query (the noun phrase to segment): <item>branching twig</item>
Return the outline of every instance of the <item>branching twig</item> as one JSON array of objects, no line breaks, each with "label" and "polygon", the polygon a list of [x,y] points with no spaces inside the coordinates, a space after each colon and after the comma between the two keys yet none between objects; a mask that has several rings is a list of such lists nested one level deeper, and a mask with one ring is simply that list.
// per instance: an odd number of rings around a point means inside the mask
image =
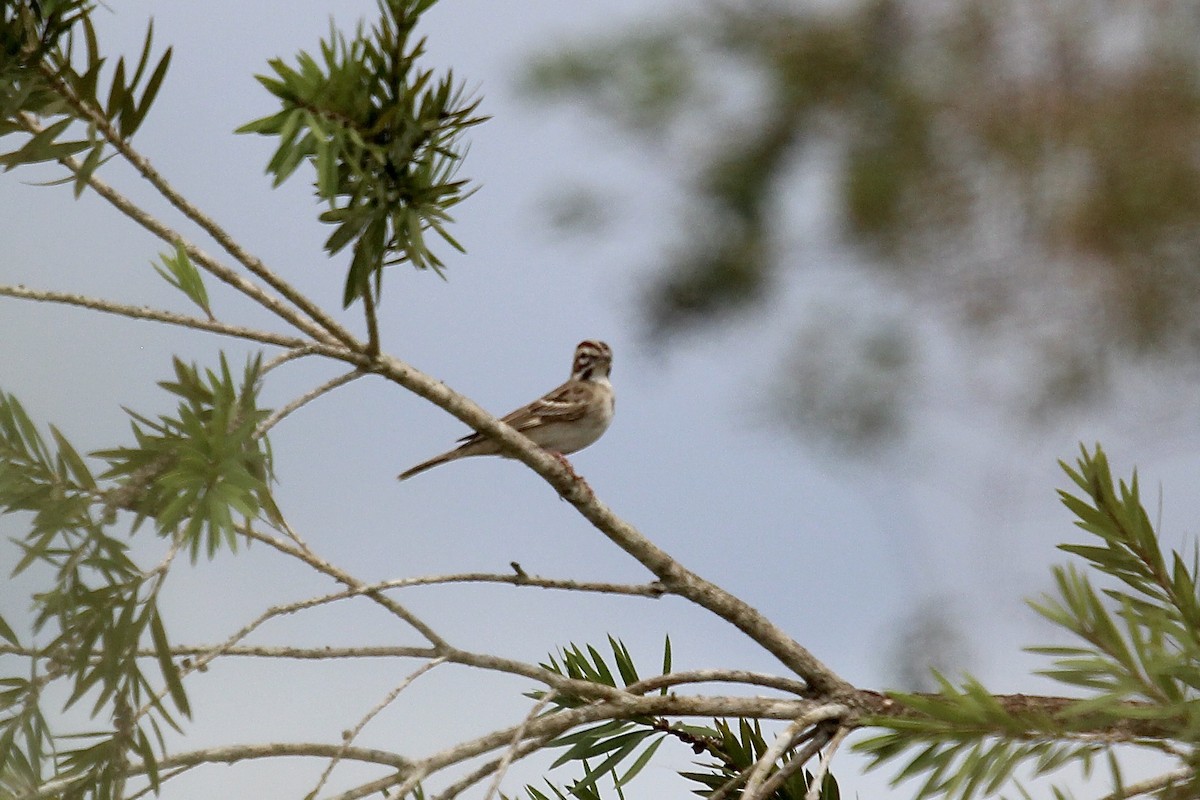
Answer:
[{"label": "branching twig", "polygon": [[[584,724],[612,719],[625,719],[636,716],[748,717],[792,720],[825,707],[806,700],[778,700],[750,697],[688,697],[653,695],[641,697],[627,697],[609,702],[597,702],[578,708],[562,710],[527,721],[524,734],[527,740],[549,740]],[[405,781],[394,777],[363,785],[364,794],[347,795],[348,799],[398,786],[395,796],[402,797],[427,775],[498,749],[511,746],[512,738],[520,725],[487,734],[474,740],[463,742],[415,762],[411,776]],[[518,751],[516,758],[526,753]],[[781,713],[791,709],[791,714]]]},{"label": "branching twig", "polygon": [[825,777],[828,773],[831,762],[840,746],[852,729],[841,725],[830,739],[827,748],[821,757],[816,768],[813,772],[810,785],[804,800],[819,800]]},{"label": "branching twig", "polygon": [[459,795],[464,791],[500,769],[503,765],[504,759],[508,758],[510,762],[514,762],[540,750],[555,737],[546,736],[522,742],[506,751],[505,756],[499,759],[490,760],[446,787],[434,800],[449,800]]},{"label": "branching twig", "polygon": [[761,800],[770,795],[760,791],[763,783],[785,751],[793,747],[796,739],[810,727],[811,723],[804,717],[793,721],[777,737],[755,762],[749,770],[741,795],[742,800]]},{"label": "branching twig", "polygon": [[[797,740],[808,728],[830,719],[838,719],[846,716],[850,709],[835,704],[817,708],[793,721],[758,759],[749,773],[742,794],[743,800],[761,800],[770,796],[763,785],[776,763],[788,749],[794,747]],[[812,740],[817,743],[813,748],[814,753],[829,737],[820,735]]]},{"label": "branching twig", "polygon": [[[178,232],[141,208],[93,173],[88,176],[87,182],[95,191],[125,215],[163,241],[182,247],[190,259],[220,280],[233,287],[277,316],[321,343],[354,347],[357,343],[351,335],[345,338],[335,336],[235,270],[221,263],[186,239]],[[23,112],[16,117],[28,131],[35,133],[43,131],[44,127],[30,114]],[[72,156],[57,160],[74,174],[78,174],[82,166]]]},{"label": "branching twig", "polygon": [[[223,642],[198,655],[195,660],[180,669],[180,679],[191,673],[201,670],[235,644],[243,639],[267,621],[271,619],[330,602],[329,595],[286,604],[272,606],[230,636]],[[169,689],[165,687],[136,711],[132,719],[136,720],[152,710],[165,696]],[[433,658],[437,656],[437,648],[418,649],[414,647],[413,654]]]},{"label": "branching twig", "polygon": [[593,682],[571,679],[537,666],[488,654],[470,652],[453,647],[412,614],[372,585],[361,582],[317,556],[293,533],[297,545],[246,527],[242,532],[249,537],[267,544],[300,560],[348,587],[349,593],[366,597],[378,603],[409,624],[429,632],[433,646],[430,651],[430,657],[442,657],[451,662],[527,677],[565,693],[593,699],[620,699],[628,696],[624,691]]},{"label": "branching twig", "polygon": [[360,369],[355,369],[329,380],[290,402],[274,412],[259,425],[255,433],[256,437],[262,437],[275,425],[287,416],[305,405],[321,396],[366,374]]},{"label": "branching twig", "polygon": [[277,550],[300,560],[317,571],[332,578],[357,594],[361,594],[371,599],[408,624],[424,637],[440,654],[450,646],[429,626],[400,604],[317,555],[299,536],[291,527],[283,523],[288,536],[295,544],[256,531],[249,527],[244,528],[242,532],[249,537],[266,543]]},{"label": "branching twig", "polygon": [[[390,704],[409,686],[419,677],[444,662],[444,659],[436,658],[424,664],[408,676],[397,686],[388,693],[383,700],[374,707],[351,729],[344,736],[343,748],[348,749],[361,730],[379,713]],[[341,761],[342,756],[340,750],[338,754],[332,758],[318,780],[317,784],[308,796],[315,798],[327,781],[336,765]]]},{"label": "branching twig", "polygon": [[818,726],[810,730],[813,734],[810,740],[799,750],[774,774],[762,786],[762,796],[767,799],[796,772],[804,767],[820,750],[831,738],[831,733],[825,726]]},{"label": "branching twig", "polygon": [[158,777],[159,783],[159,789],[156,789],[153,785],[149,785],[135,792],[124,797],[123,800],[135,800],[153,793],[157,796],[162,785],[168,781],[195,768],[197,765],[188,765],[160,773]]},{"label": "branching twig", "polygon": [[[819,726],[813,726],[794,737],[794,746],[803,744],[803,746],[771,779],[777,786],[797,769],[814,756],[829,738],[829,733]],[[709,800],[727,800],[749,777],[750,769],[745,769],[736,774],[709,796]],[[765,790],[763,796],[770,796]],[[779,778],[781,772],[785,777]]]},{"label": "branching twig", "polygon": [[315,347],[307,344],[302,346],[291,349],[277,355],[265,363],[262,369],[262,374],[265,375],[274,369],[292,360],[311,355],[319,354],[323,352],[322,348]]},{"label": "branching twig", "polygon": [[150,570],[143,573],[143,577],[146,579],[153,577],[161,578],[165,576],[175,558],[178,554],[184,543],[183,537],[177,531],[172,537],[171,543],[161,562]]}]

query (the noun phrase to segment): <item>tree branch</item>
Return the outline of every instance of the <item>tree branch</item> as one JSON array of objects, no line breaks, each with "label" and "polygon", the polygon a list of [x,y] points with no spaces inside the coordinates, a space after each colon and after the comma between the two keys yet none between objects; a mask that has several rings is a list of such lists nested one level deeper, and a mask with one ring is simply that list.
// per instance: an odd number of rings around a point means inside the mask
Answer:
[{"label": "tree branch", "polygon": [[285,405],[273,413],[260,424],[256,431],[256,436],[261,437],[288,415],[321,396],[366,374],[360,369],[356,369],[331,379]]},{"label": "tree branch", "polygon": [[368,339],[365,352],[367,356],[374,358],[380,354],[380,340],[376,308],[373,296],[369,286],[362,296],[366,326],[368,334]]},{"label": "tree branch", "polygon": [[[830,765],[840,746],[852,729],[846,726],[840,726],[829,741],[827,749],[818,762],[817,766],[812,775],[809,789],[804,800],[819,800],[821,793],[821,789],[825,777],[828,773]],[[764,790],[768,788],[764,785]]]},{"label": "tree branch", "polygon": [[[615,702],[594,703],[578,708],[566,709],[525,722],[525,739],[544,739],[556,737],[580,725],[612,719],[627,719],[634,716],[707,717],[748,717],[792,720],[830,706],[806,700],[779,700],[745,697],[682,697],[671,695],[653,695],[642,697],[627,697]],[[422,779],[416,775],[428,775],[491,751],[510,746],[519,725],[490,733],[471,741],[464,742],[414,762],[413,776],[400,782],[394,777],[386,785],[373,784],[374,791],[398,785],[396,796],[402,797]]]},{"label": "tree branch", "polygon": [[[342,745],[319,743],[273,743],[256,745],[242,745],[208,748],[171,755],[165,755],[155,763],[158,770],[173,770],[209,764],[232,764],[242,761],[288,757],[307,757],[330,758],[341,752],[344,759],[385,766],[403,773],[412,768],[412,762],[393,753],[376,749],[353,747],[343,750]],[[49,800],[70,787],[77,777],[54,780],[44,783],[34,791],[15,796],[20,800]],[[146,764],[138,762],[128,765],[128,775],[141,775],[146,773]]]},{"label": "tree branch", "polygon": [[433,403],[499,444],[505,454],[518,459],[535,471],[604,535],[654,574],[671,593],[682,596],[707,609],[734,625],[804,679],[813,694],[833,698],[853,691],[854,687],[842,679],[761,613],[737,597],[685,568],[669,554],[657,546],[598,499],[583,480],[573,474],[555,457],[487,412],[471,400],[394,357],[380,356],[373,370]]},{"label": "tree branch", "polygon": [[[770,797],[772,793],[763,785],[775,765],[785,752],[794,746],[797,738],[809,728],[827,720],[845,718],[849,711],[846,707],[834,704],[816,709],[792,721],[786,728],[756,761],[749,773],[741,797],[745,800],[763,800]],[[828,739],[827,735],[823,737],[819,736],[814,740],[822,743]]]},{"label": "tree branch", "polygon": [[625,691],[635,694],[644,694],[660,689],[685,684],[707,682],[742,683],[775,689],[800,696],[806,695],[809,690],[806,684],[790,679],[767,674],[736,670],[714,669],[703,669],[651,677],[626,686]]},{"label": "tree branch", "polygon": [[624,691],[601,684],[567,678],[549,670],[519,661],[459,649],[452,646],[404,608],[389,598],[373,585],[361,582],[317,556],[297,536],[295,545],[246,527],[244,534],[297,558],[348,587],[349,592],[303,601],[291,606],[314,605],[335,597],[362,595],[380,604],[411,625],[415,622],[435,637],[431,651],[432,655],[452,662],[526,677],[567,694],[594,699],[618,699],[630,696]]},{"label": "tree branch", "polygon": [[1101,800],[1125,800],[1141,795],[1163,790],[1190,779],[1194,776],[1194,771],[1190,768],[1181,768],[1137,783],[1124,786],[1117,792],[1104,796]]},{"label": "tree branch", "polygon": [[[143,306],[135,306],[77,294],[46,290],[34,290],[22,286],[0,285],[0,295],[32,301],[71,305],[134,319],[150,320],[288,348],[305,348],[315,346],[305,340],[290,336]],[[325,355],[343,352],[328,345],[318,346]]]}]

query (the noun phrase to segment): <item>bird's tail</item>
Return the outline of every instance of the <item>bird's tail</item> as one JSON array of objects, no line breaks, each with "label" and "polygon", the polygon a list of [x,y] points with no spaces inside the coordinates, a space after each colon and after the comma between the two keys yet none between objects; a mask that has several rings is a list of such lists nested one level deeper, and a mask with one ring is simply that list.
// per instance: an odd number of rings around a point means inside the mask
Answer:
[{"label": "bird's tail", "polygon": [[461,455],[456,451],[452,451],[432,458],[413,467],[399,474],[396,479],[403,481],[427,470],[457,458]]}]

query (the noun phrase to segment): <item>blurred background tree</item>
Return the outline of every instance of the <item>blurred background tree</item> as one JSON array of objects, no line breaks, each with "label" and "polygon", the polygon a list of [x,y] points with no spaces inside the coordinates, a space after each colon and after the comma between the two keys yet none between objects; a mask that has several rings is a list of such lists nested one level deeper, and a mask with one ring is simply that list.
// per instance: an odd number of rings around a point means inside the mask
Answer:
[{"label": "blurred background tree", "polygon": [[[918,395],[931,318],[947,323],[971,364],[971,349],[1001,338],[1014,347],[1023,377],[1018,413],[1038,419],[1104,398],[1119,364],[1169,363],[1172,370],[1195,369],[1200,339],[1200,234],[1200,12],[1192,3],[1010,0],[871,0],[840,3],[726,2],[646,22],[601,41],[570,44],[535,61],[526,74],[525,88],[543,100],[579,101],[653,149],[685,199],[640,298],[646,334],[655,346],[737,317],[779,310],[771,301],[783,281],[820,283],[831,268],[878,301],[844,300],[795,321],[795,347],[779,356],[778,410],[811,440],[859,453],[896,440]],[[593,222],[597,200],[579,200],[564,220]]]}]

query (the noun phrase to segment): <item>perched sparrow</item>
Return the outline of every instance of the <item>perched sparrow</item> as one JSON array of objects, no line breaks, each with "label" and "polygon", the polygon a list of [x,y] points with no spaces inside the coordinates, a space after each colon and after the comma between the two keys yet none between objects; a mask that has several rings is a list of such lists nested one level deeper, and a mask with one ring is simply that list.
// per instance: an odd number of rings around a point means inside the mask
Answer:
[{"label": "perched sparrow", "polygon": [[[502,420],[543,448],[558,455],[574,453],[594,443],[607,429],[613,417],[615,400],[609,377],[612,360],[611,348],[604,342],[589,340],[580,343],[576,349],[570,378],[563,384],[539,399],[505,416]],[[500,447],[494,441],[477,433],[473,433],[459,440],[462,444],[456,448],[413,467],[400,474],[397,479],[404,480],[440,464],[470,456],[500,454]]]}]

